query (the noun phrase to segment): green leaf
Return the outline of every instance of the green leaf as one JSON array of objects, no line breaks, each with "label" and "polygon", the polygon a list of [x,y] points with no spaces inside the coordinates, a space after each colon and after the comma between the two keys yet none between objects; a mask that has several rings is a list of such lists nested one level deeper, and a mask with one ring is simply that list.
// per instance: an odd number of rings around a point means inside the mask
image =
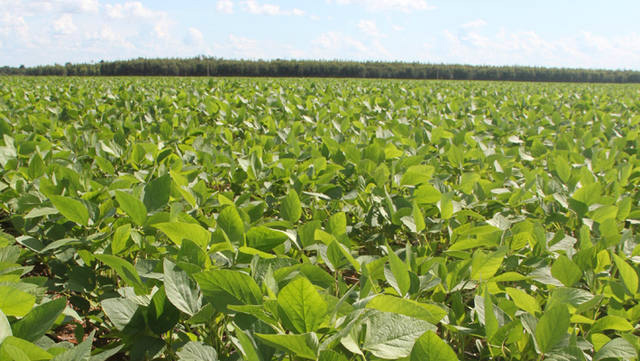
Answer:
[{"label": "green leaf", "polygon": [[48,331],[65,308],[67,302],[66,298],[58,298],[58,299],[45,303],[34,308],[24,317],[13,325],[13,335],[22,339],[33,342],[37,340],[41,337]]},{"label": "green leaf", "polygon": [[94,255],[97,259],[111,268],[129,285],[133,287],[137,295],[144,295],[148,294],[148,290],[144,283],[143,283],[134,267],[127,261],[119,257],[111,255],[101,254]]},{"label": "green leaf", "polygon": [[121,209],[137,224],[141,226],[145,223],[147,216],[147,210],[143,202],[131,195],[127,193],[120,191],[115,191],[115,197]]},{"label": "green leaf", "polygon": [[324,350],[320,352],[319,356],[318,361],[348,361],[348,359],[343,355],[339,353],[332,350]]},{"label": "green leaf", "polygon": [[211,235],[210,232],[198,224],[194,223],[176,222],[167,222],[165,223],[161,223],[153,224],[152,227],[158,229],[167,235],[172,242],[179,246],[182,245],[183,240],[187,239],[192,241],[198,245],[201,249],[206,249],[209,243]]},{"label": "green leaf", "polygon": [[266,252],[270,251],[274,248],[284,243],[288,238],[287,234],[283,232],[262,226],[257,226],[259,227],[254,227],[248,230],[246,235],[247,245],[250,247]]},{"label": "green leaf", "polygon": [[535,336],[540,353],[547,354],[558,342],[560,342],[567,333],[568,328],[570,324],[570,315],[566,306],[561,305],[546,311],[538,321],[535,332]]},{"label": "green leaf", "polygon": [[613,315],[607,315],[607,316],[597,319],[595,323],[593,324],[590,332],[593,333],[600,332],[605,330],[609,330],[620,331],[624,332],[633,330],[635,328],[627,320],[621,317]]},{"label": "green leaf", "polygon": [[430,180],[433,174],[435,169],[433,166],[425,165],[414,165],[409,167],[403,175],[401,179],[401,185],[410,185],[414,186],[426,183]]},{"label": "green leaf", "polygon": [[332,240],[329,244],[327,248],[327,255],[334,268],[337,269],[341,268],[343,265],[343,260],[351,264],[357,272],[360,272],[360,264],[351,254],[346,248],[346,247],[335,240]]},{"label": "green leaf", "polygon": [[419,204],[436,204],[440,201],[442,196],[441,192],[436,189],[435,187],[430,184],[423,184],[417,188],[414,192],[414,197],[415,201]]},{"label": "green leaf", "polygon": [[198,283],[204,295],[214,306],[219,312],[226,312],[228,305],[249,305],[260,304],[262,300],[262,293],[252,277],[245,273],[238,271],[226,270],[223,269],[219,270],[210,270],[192,275]]},{"label": "green leaf", "polygon": [[300,200],[298,195],[295,190],[291,189],[288,193],[283,199],[281,205],[280,212],[280,216],[284,219],[292,223],[296,222],[300,219],[302,214],[302,210]]},{"label": "green leaf", "polygon": [[582,272],[579,266],[578,266],[567,257],[564,255],[560,255],[556,260],[551,268],[551,272],[552,276],[562,282],[565,286],[570,287],[580,280],[582,276]]},{"label": "green leaf", "polygon": [[593,361],[598,361],[606,359],[631,360],[635,360],[637,357],[637,353],[635,347],[626,340],[622,338],[615,338],[603,345],[600,349],[593,357]]},{"label": "green leaf", "polygon": [[149,327],[154,334],[161,335],[175,327],[180,318],[180,312],[168,299],[163,285],[158,291],[153,294],[151,302],[146,313],[146,320]]},{"label": "green leaf", "polygon": [[35,179],[41,176],[45,173],[46,169],[46,166],[44,162],[38,153],[35,153],[32,157],[29,163],[28,172],[28,174],[31,179]]},{"label": "green leaf", "polygon": [[391,248],[392,247],[387,246],[388,251],[389,255],[388,255],[391,271],[395,279],[397,287],[396,291],[398,292],[401,297],[405,296],[409,290],[411,285],[408,266],[403,262]]},{"label": "green leaf", "polygon": [[80,225],[88,226],[89,216],[88,210],[83,203],[75,199],[70,198],[61,196],[51,195],[50,199],[55,208],[66,218]]},{"label": "green leaf", "polygon": [[316,358],[318,347],[318,339],[314,332],[300,335],[288,334],[264,334],[256,333],[255,336],[262,342],[267,345],[280,350],[291,353],[300,358],[316,360]]},{"label": "green leaf", "polygon": [[412,209],[412,216],[415,227],[412,231],[418,233],[425,229],[426,225],[423,214],[417,204],[414,203]]},{"label": "green leaf", "polygon": [[13,335],[12,332],[11,327],[9,323],[7,318],[0,308],[0,344],[2,344],[3,340],[8,337]]},{"label": "green leaf", "polygon": [[397,359],[409,356],[416,340],[426,331],[430,330],[435,331],[436,327],[430,323],[424,321],[398,314],[383,312],[375,312],[365,320],[366,326],[366,331],[363,348],[379,358],[390,359]]},{"label": "green leaf", "polygon": [[190,279],[187,273],[177,268],[172,262],[165,258],[163,263],[164,279],[164,285],[166,294],[168,299],[176,308],[190,316],[195,315],[202,307],[201,297],[196,283]]},{"label": "green leaf", "polygon": [[111,244],[111,250],[114,255],[118,254],[126,250],[127,242],[129,240],[131,232],[131,225],[128,223],[119,227],[115,230]]},{"label": "green leaf", "polygon": [[437,334],[432,331],[428,331],[418,338],[410,354],[410,361],[447,361],[458,360],[457,356],[451,347],[445,342],[437,336]]},{"label": "green leaf", "polygon": [[366,308],[374,309],[385,312],[400,314],[414,318],[424,320],[433,324],[436,324],[442,320],[447,313],[447,311],[442,308],[435,305],[424,303],[389,295],[377,295],[366,304]]},{"label": "green leaf", "polygon": [[486,253],[479,250],[474,252],[472,259],[471,270],[471,279],[481,281],[491,279],[499,269],[506,254],[506,249],[500,249],[492,253]]},{"label": "green leaf", "polygon": [[533,315],[541,312],[540,306],[536,300],[535,297],[531,296],[522,290],[514,288],[506,287],[506,292],[516,305],[516,306]]},{"label": "green leaf", "polygon": [[232,244],[236,245],[243,245],[244,241],[244,223],[242,219],[235,206],[231,205],[226,207],[221,211],[217,220],[219,226],[225,233],[229,239]]},{"label": "green leaf", "polygon": [[243,360],[248,361],[262,361],[262,358],[255,343],[252,337],[244,331],[238,327],[234,325],[235,331],[235,335],[237,339],[236,345],[243,356]]},{"label": "green leaf", "polygon": [[339,212],[332,215],[329,218],[327,225],[327,231],[338,238],[340,236],[347,233],[347,225],[346,214],[343,212]]},{"label": "green leaf", "polygon": [[111,320],[116,329],[121,331],[130,323],[139,307],[136,303],[128,299],[118,298],[110,298],[102,301],[101,304],[102,309],[107,317]]},{"label": "green leaf", "polygon": [[28,341],[13,336],[9,336],[4,340],[0,346],[0,360],[31,361],[50,360],[53,356],[41,348]]},{"label": "green leaf", "polygon": [[190,341],[181,348],[176,354],[181,361],[218,361],[218,356],[216,350],[212,347],[204,344],[200,342]]},{"label": "green leaf", "polygon": [[169,173],[162,176],[153,180],[147,184],[144,188],[145,193],[144,194],[143,202],[146,207],[147,211],[153,211],[163,207],[168,203],[170,197],[171,183],[171,179]]},{"label": "green leaf", "polygon": [[35,303],[36,297],[11,286],[0,286],[0,309],[5,315],[21,317],[28,313],[32,308]]},{"label": "green leaf", "polygon": [[559,177],[564,183],[568,182],[571,176],[571,167],[565,158],[559,157],[560,156],[556,157],[555,156],[554,163],[555,169]]},{"label": "green leaf", "polygon": [[278,311],[286,327],[301,334],[316,331],[326,317],[327,307],[326,303],[312,284],[305,277],[299,277],[288,283],[277,295]]},{"label": "green leaf", "polygon": [[627,263],[624,259],[615,254],[612,254],[614,262],[619,272],[625,286],[631,295],[636,295],[638,288],[638,277],[637,273],[634,268]]}]

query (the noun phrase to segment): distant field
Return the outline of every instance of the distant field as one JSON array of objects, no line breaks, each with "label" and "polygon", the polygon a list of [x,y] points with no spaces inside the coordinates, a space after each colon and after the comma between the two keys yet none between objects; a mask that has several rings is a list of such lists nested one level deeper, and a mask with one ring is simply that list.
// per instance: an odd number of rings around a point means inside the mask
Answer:
[{"label": "distant field", "polygon": [[411,360],[580,360],[635,359],[640,351],[638,273],[640,261],[640,85],[558,84],[381,80],[208,78],[47,78],[7,77],[0,79],[0,285],[0,360],[154,360]]}]

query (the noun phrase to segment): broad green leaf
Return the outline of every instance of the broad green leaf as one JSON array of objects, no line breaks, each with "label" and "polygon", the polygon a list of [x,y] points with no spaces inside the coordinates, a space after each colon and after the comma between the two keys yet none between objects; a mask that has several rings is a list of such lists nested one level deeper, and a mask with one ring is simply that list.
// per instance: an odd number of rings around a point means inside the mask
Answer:
[{"label": "broad green leaf", "polygon": [[416,228],[411,231],[418,233],[424,230],[426,226],[423,214],[417,204],[413,204],[412,212],[412,216],[415,227]]},{"label": "broad green leaf", "polygon": [[635,360],[637,357],[637,353],[635,347],[626,340],[622,338],[614,338],[599,349],[597,353],[593,357],[593,361],[598,361],[606,359],[631,360]]},{"label": "broad green leaf", "polygon": [[133,287],[137,295],[144,295],[148,294],[148,290],[145,284],[143,283],[134,267],[127,261],[119,257],[111,255],[101,254],[94,255],[97,259],[111,268],[129,285]]},{"label": "broad green leaf", "polygon": [[199,273],[193,275],[200,287],[204,296],[211,302],[218,311],[226,313],[227,305],[253,305],[262,303],[262,293],[252,277],[247,274],[240,271],[222,270],[210,270]]},{"label": "broad green leaf", "polygon": [[190,341],[181,348],[176,354],[181,361],[218,361],[218,356],[216,350],[212,347],[204,344],[200,342]]},{"label": "broad green leaf", "polygon": [[631,266],[623,259],[616,254],[612,254],[614,262],[617,268],[625,286],[631,295],[636,295],[638,288],[638,276],[636,270]]},{"label": "broad green leaf", "polygon": [[57,299],[40,305],[34,308],[20,320],[13,325],[13,335],[19,338],[29,341],[34,342],[44,335],[48,331],[65,308],[67,302],[66,298],[61,297]]},{"label": "broad green leaf", "polygon": [[347,225],[346,214],[343,212],[339,212],[332,215],[329,218],[327,225],[327,231],[337,237],[346,233],[347,229]]},{"label": "broad green leaf", "polygon": [[433,331],[428,331],[418,338],[410,354],[410,361],[449,361],[458,360],[457,356],[450,346],[444,341]]},{"label": "broad green leaf", "polygon": [[433,166],[425,165],[414,165],[409,167],[403,175],[401,179],[401,185],[410,185],[414,186],[426,183],[430,180],[433,174],[435,169]]},{"label": "broad green leaf", "polygon": [[605,330],[624,331],[622,332],[634,330],[634,328],[627,320],[621,317],[613,315],[608,315],[603,317],[596,320],[592,327],[590,332],[600,332]]},{"label": "broad green leaf", "polygon": [[570,287],[580,280],[582,276],[582,272],[579,266],[578,266],[567,257],[564,255],[560,255],[556,260],[551,268],[551,272],[552,276],[562,282],[565,286]]},{"label": "broad green leaf", "polygon": [[418,204],[434,204],[438,203],[441,199],[442,195],[440,191],[438,191],[435,187],[430,184],[424,184],[415,189],[413,196],[415,200]]},{"label": "broad green leaf", "polygon": [[35,296],[10,286],[4,286],[0,285],[0,309],[5,315],[21,317],[27,314],[32,308],[36,300]]},{"label": "broad green leaf", "polygon": [[221,211],[217,220],[219,226],[225,233],[231,242],[235,245],[242,245],[244,242],[244,236],[245,230],[243,221],[235,206],[227,206]]},{"label": "broad green leaf", "polygon": [[262,226],[257,226],[259,227],[254,227],[248,230],[246,235],[247,245],[250,247],[263,251],[267,252],[287,241],[288,237],[286,233],[276,230],[272,229]]},{"label": "broad green leaf", "polygon": [[3,340],[8,337],[13,335],[12,332],[11,327],[5,314],[0,309],[0,344],[2,344]]},{"label": "broad green leaf", "polygon": [[353,266],[356,271],[360,273],[360,264],[351,254],[346,248],[346,247],[335,240],[332,240],[327,248],[327,255],[329,259],[333,265],[335,269],[341,268],[344,260]]},{"label": "broad green leaf", "polygon": [[28,341],[12,336],[8,336],[0,345],[0,360],[31,361],[49,360],[53,358],[53,355],[52,355],[41,348]]},{"label": "broad green leaf", "polygon": [[171,179],[169,174],[166,174],[149,182],[144,188],[145,193],[144,194],[143,202],[148,211],[154,211],[164,207],[169,202],[171,187]]},{"label": "broad green leaf", "polygon": [[316,331],[326,317],[327,305],[314,286],[305,277],[299,277],[288,283],[277,295],[278,308],[278,312],[283,320],[284,325],[300,334]]},{"label": "broad green leaf", "polygon": [[506,254],[506,249],[500,249],[489,254],[479,250],[474,252],[472,259],[471,270],[471,279],[480,281],[491,279],[499,269]]},{"label": "broad green leaf", "polygon": [[181,222],[168,222],[162,223],[153,224],[152,227],[158,229],[167,235],[167,237],[177,245],[181,247],[183,240],[187,239],[192,241],[198,245],[201,249],[206,249],[209,243],[211,235],[210,232],[198,224]]},{"label": "broad green leaf", "polygon": [[375,312],[365,320],[366,326],[366,332],[362,349],[370,352],[375,356],[379,358],[390,359],[397,359],[409,356],[416,340],[426,331],[435,331],[436,327],[428,322],[398,314],[385,312]]},{"label": "broad green leaf", "polygon": [[113,324],[117,330],[122,330],[130,323],[139,307],[136,303],[128,299],[116,298],[110,298],[102,301],[101,306],[105,314]]},{"label": "broad green leaf", "polygon": [[176,308],[190,316],[194,315],[201,309],[202,305],[200,294],[196,284],[189,277],[187,273],[179,269],[172,262],[165,258],[163,263],[164,277],[164,286],[167,298]]},{"label": "broad green leaf", "polygon": [[516,306],[529,313],[535,315],[541,311],[540,306],[536,300],[535,297],[531,296],[525,292],[523,290],[509,287],[507,287],[506,292],[516,305]]},{"label": "broad green leaf", "polygon": [[137,224],[141,226],[145,223],[147,216],[147,210],[143,202],[131,195],[127,193],[120,191],[115,191],[115,197],[121,209]]},{"label": "broad green leaf", "polygon": [[300,219],[302,214],[302,210],[300,200],[298,195],[295,190],[291,189],[283,199],[281,204],[280,211],[280,216],[284,219],[292,223],[296,222]]},{"label": "broad green leaf", "polygon": [[348,359],[343,355],[339,353],[332,350],[324,350],[320,352],[319,356],[318,361],[348,361]]},{"label": "broad green leaf", "polygon": [[544,354],[548,353],[558,342],[560,342],[567,333],[570,322],[570,315],[566,306],[562,305],[563,306],[556,306],[550,310],[546,310],[538,321],[535,332],[535,336],[540,352]]},{"label": "broad green leaf", "polygon": [[111,244],[111,250],[114,255],[116,255],[126,250],[127,241],[129,240],[131,232],[131,225],[128,223],[119,227],[115,230]]},{"label": "broad green leaf", "polygon": [[377,295],[366,304],[367,308],[375,309],[380,311],[400,314],[414,318],[424,320],[433,324],[436,324],[442,320],[447,313],[447,311],[440,307],[434,305],[407,299],[397,297],[389,295]]},{"label": "broad green leaf", "polygon": [[314,332],[300,335],[288,334],[264,334],[256,333],[255,336],[263,343],[274,348],[288,352],[300,358],[312,360],[316,360],[318,347],[318,339]]},{"label": "broad green leaf", "polygon": [[238,341],[237,341],[236,345],[246,361],[262,361],[261,355],[254,340],[244,331],[238,327],[234,325],[235,331],[235,335]]},{"label": "broad green leaf", "polygon": [[496,316],[494,309],[494,305],[491,299],[491,296],[489,292],[485,290],[484,295],[483,305],[484,309],[484,316],[485,336],[490,343],[499,328],[499,323]]},{"label": "broad green leaf", "polygon": [[387,248],[389,255],[388,255],[391,271],[395,279],[395,283],[397,284],[397,291],[402,298],[406,295],[410,288],[411,283],[409,273],[409,269],[407,265],[399,258],[391,248],[392,247],[387,246]]},{"label": "broad green leaf", "polygon": [[559,177],[564,183],[568,182],[571,176],[571,167],[565,158],[561,157],[557,156],[559,157],[555,157],[554,164],[555,169]]},{"label": "broad green leaf", "polygon": [[84,226],[88,226],[89,217],[89,213],[87,209],[83,203],[75,199],[67,197],[51,195],[50,199],[55,208],[66,218],[80,225]]}]

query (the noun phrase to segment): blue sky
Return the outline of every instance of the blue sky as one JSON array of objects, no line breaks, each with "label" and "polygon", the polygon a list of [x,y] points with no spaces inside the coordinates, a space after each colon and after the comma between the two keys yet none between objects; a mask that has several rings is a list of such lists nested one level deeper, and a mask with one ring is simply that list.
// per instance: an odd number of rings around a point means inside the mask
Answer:
[{"label": "blue sky", "polygon": [[261,59],[283,58],[294,59],[400,60],[433,63],[449,63],[603,68],[640,70],[640,1],[548,0],[515,1],[497,0],[474,1],[414,0],[215,0],[204,1],[184,0],[129,1],[125,0],[0,0],[0,65],[29,65],[151,57],[185,57],[204,55],[228,58]]}]

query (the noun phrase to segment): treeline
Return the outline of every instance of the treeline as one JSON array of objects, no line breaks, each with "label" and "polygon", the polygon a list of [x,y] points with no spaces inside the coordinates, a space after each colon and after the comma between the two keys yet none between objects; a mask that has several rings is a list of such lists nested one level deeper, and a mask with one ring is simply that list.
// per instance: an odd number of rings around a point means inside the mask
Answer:
[{"label": "treeline", "polygon": [[520,81],[640,83],[640,71],[533,67],[519,66],[483,66],[388,62],[323,61],[319,60],[232,60],[210,57],[196,57],[184,59],[173,58],[139,59],[93,63],[37,66],[33,67],[0,67],[0,75],[30,75],[35,76],[46,75],[69,76],[229,76],[266,77],[328,77],[373,78],[429,79],[483,80]]}]

